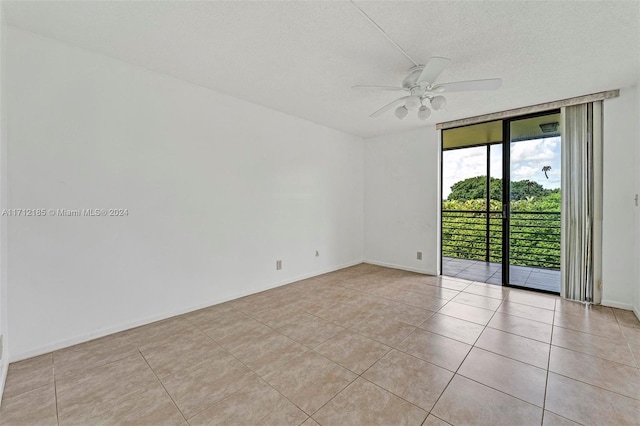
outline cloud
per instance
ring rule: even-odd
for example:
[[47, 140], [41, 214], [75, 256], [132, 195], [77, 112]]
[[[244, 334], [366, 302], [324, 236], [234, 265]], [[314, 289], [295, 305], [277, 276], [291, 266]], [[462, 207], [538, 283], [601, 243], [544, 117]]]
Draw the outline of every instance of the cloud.
[[[547, 189], [559, 188], [561, 171], [560, 150], [560, 137], [512, 142], [510, 155], [511, 163], [511, 180], [517, 180], [527, 179], [537, 182]], [[443, 152], [443, 198], [447, 197], [453, 184], [467, 178], [486, 175], [486, 147], [474, 147], [447, 151]], [[491, 150], [491, 177], [502, 178], [502, 145], [492, 145]], [[549, 178], [547, 179], [542, 171], [543, 166], [551, 166], [551, 171], [548, 172]]]
[[511, 146], [511, 162], [536, 161], [552, 161], [559, 152], [558, 139], [560, 138], [549, 138], [515, 142]]

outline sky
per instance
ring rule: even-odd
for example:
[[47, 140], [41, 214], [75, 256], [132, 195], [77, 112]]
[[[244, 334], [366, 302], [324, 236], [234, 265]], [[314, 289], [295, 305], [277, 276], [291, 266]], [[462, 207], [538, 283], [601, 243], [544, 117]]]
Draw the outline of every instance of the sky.
[[[537, 182], [547, 189], [560, 188], [560, 180], [561, 159], [560, 150], [560, 137], [554, 137], [515, 142], [511, 142], [511, 180], [516, 181], [528, 179]], [[486, 146], [467, 148], [445, 151], [443, 153], [443, 199], [446, 199], [451, 191], [450, 187], [457, 182], [470, 177], [486, 176], [486, 157], [487, 153]], [[491, 177], [502, 178], [502, 144], [491, 145]], [[547, 165], [552, 167], [547, 180], [542, 168]]]

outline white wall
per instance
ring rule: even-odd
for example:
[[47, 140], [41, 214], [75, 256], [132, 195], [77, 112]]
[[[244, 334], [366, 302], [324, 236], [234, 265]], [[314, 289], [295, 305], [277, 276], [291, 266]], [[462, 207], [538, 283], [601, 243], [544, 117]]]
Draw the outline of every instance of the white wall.
[[[432, 274], [439, 273], [438, 225], [439, 205], [439, 163], [440, 151], [437, 132], [434, 126], [426, 126], [416, 130], [366, 139], [364, 147], [365, 169], [365, 258], [367, 262]], [[416, 260], [416, 251], [423, 251], [423, 260]]]
[[638, 260], [635, 250], [637, 208], [634, 203], [635, 187], [638, 171], [637, 163], [638, 133], [638, 98], [636, 87], [620, 89], [620, 97], [606, 100], [603, 107], [603, 186], [603, 279], [602, 304], [627, 309], [632, 309], [634, 294], [634, 287], [638, 284], [637, 266]]
[[[2, 348], [0, 352], [0, 401], [1, 401], [8, 369], [9, 359], [8, 343], [7, 298], [7, 217], [0, 215], [0, 335], [2, 335]], [[4, 70], [5, 64], [5, 39], [4, 35], [5, 27], [5, 17], [2, 5], [0, 5], [0, 211], [6, 207], [7, 197], [7, 171], [6, 162], [7, 158], [6, 127], [6, 103], [4, 102], [5, 82], [4, 84], [5, 74]]]
[[[10, 217], [8, 235], [11, 360], [15, 360], [157, 319], [363, 261], [363, 150], [362, 139], [45, 38], [12, 28], [7, 31], [7, 70], [9, 113], [9, 207], [14, 208], [78, 209], [87, 208], [128, 208], [128, 217]], [[283, 270], [275, 271], [276, 259], [283, 260]]]
[[[636, 244], [635, 263], [636, 267], [635, 278], [635, 286], [634, 309], [637, 318], [640, 320], [640, 205], [635, 207], [636, 227], [635, 240]], [[640, 195], [640, 128], [637, 127], [635, 136], [636, 144], [636, 193]], [[637, 115], [636, 122], [640, 124], [640, 78], [636, 87]]]

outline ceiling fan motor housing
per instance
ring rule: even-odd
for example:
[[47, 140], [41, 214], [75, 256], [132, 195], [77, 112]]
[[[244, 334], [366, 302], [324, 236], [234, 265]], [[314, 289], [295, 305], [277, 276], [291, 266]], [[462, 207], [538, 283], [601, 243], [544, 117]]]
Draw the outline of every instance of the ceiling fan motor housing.
[[424, 68], [424, 65], [418, 65], [413, 67], [409, 70], [409, 74], [402, 82], [402, 87], [406, 89], [410, 90], [416, 86], [417, 79], [418, 79], [421, 73]]

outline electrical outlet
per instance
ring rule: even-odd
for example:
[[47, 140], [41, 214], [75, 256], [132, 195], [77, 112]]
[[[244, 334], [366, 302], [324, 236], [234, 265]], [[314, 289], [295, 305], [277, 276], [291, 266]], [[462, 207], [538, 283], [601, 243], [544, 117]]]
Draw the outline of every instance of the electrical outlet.
[[282, 262], [281, 260], [277, 260], [276, 263], [276, 270], [281, 270], [282, 268]]
[[423, 252], [419, 251], [417, 253], [417, 260], [422, 260], [422, 253]]

